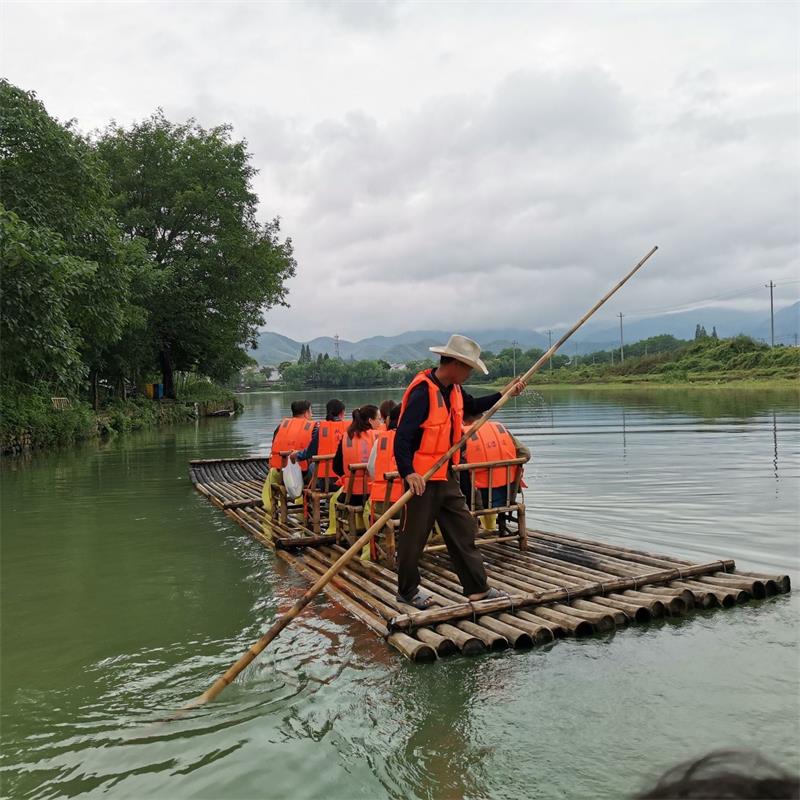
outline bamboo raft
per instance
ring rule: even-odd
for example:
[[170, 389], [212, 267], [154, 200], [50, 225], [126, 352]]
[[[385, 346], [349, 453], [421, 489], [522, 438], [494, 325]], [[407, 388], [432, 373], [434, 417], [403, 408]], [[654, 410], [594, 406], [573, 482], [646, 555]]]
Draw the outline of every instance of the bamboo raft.
[[[728, 607], [790, 591], [790, 578], [737, 571], [732, 560], [722, 559], [702, 564], [576, 537], [525, 528], [523, 505], [517, 516], [519, 525], [501, 534], [481, 530], [476, 541], [483, 555], [490, 584], [508, 593], [509, 597], [472, 604], [464, 596], [443, 544], [428, 546], [420, 563], [423, 588], [434, 596], [434, 604], [423, 612], [396, 599], [396, 572], [385, 564], [355, 559], [324, 588], [330, 598], [409, 659], [423, 662], [454, 653], [471, 654], [544, 644], [563, 636], [583, 636], [606, 633], [635, 622], [688, 614], [694, 609]], [[266, 458], [199, 460], [190, 462], [190, 477], [197, 490], [261, 544], [269, 548], [311, 582], [317, 580], [346, 549], [336, 537], [309, 529], [303, 505], [284, 503], [281, 513], [266, 513], [263, 507], [262, 490], [269, 469]]]

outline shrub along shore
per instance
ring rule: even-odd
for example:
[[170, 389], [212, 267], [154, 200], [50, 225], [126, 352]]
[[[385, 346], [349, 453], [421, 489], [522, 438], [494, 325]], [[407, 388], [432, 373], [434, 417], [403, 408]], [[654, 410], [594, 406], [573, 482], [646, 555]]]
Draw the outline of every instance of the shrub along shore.
[[66, 407], [56, 409], [48, 392], [30, 390], [12, 392], [4, 391], [0, 396], [0, 450], [3, 456], [15, 456], [30, 451], [68, 445], [95, 438], [107, 438], [115, 435], [157, 426], [191, 422], [222, 409], [238, 412], [243, 408], [232, 392], [211, 383], [176, 400], [152, 400], [140, 397], [112, 401], [96, 412], [88, 402], [70, 398]]
[[629, 357], [620, 363], [576, 363], [571, 368], [551, 369], [546, 364], [533, 378], [531, 383], [538, 386], [557, 385], [625, 386], [650, 387], [705, 387], [716, 386], [797, 388], [800, 375], [800, 348], [782, 346], [771, 348], [748, 337], [739, 336], [727, 339], [706, 337], [669, 352]]

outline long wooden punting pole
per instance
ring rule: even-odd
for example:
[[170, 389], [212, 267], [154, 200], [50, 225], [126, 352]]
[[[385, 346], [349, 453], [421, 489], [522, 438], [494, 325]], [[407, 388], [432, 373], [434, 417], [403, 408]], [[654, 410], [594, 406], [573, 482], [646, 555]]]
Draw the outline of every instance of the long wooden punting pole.
[[[379, 517], [365, 532], [296, 602], [286, 613], [276, 620], [264, 635], [255, 643], [222, 675], [204, 692], [181, 710], [186, 711], [203, 705], [216, 697], [291, 623], [311, 601], [362, 549], [409, 500], [413, 495], [412, 490], [407, 491]], [[498, 402], [472, 426], [469, 433], [474, 433], [499, 410], [504, 406], [510, 397], [514, 386], [519, 381], [525, 384], [581, 326], [642, 267], [658, 248], [654, 246], [641, 260], [574, 325], [555, 342], [525, 374], [511, 382], [504, 390]], [[426, 481], [462, 447], [466, 439], [466, 434], [437, 460], [423, 477]], [[480, 607], [481, 603], [493, 604], [499, 601], [477, 601], [475, 610], [482, 612], [496, 610], [487, 606], [485, 610]]]

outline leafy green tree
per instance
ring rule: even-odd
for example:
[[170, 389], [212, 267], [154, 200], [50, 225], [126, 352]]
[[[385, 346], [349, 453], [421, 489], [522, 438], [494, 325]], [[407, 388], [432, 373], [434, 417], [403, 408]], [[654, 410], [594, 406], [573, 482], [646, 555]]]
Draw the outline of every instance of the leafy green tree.
[[[36, 263], [66, 264], [64, 257], [85, 261], [90, 267], [81, 267], [78, 283], [59, 282], [67, 303], [57, 302], [70, 333], [65, 337], [75, 344], [96, 388], [98, 374], [112, 359], [112, 351], [122, 341], [127, 329], [141, 319], [144, 310], [132, 302], [131, 287], [135, 274], [146, 275], [149, 261], [139, 243], [124, 240], [111, 207], [110, 185], [104, 165], [88, 142], [75, 132], [73, 123], [61, 124], [50, 116], [34, 94], [0, 80], [0, 188], [3, 205], [30, 228], [7, 219], [6, 234], [35, 242]], [[29, 307], [6, 308], [8, 327], [24, 325], [16, 316], [32, 316]], [[33, 261], [24, 259], [18, 246], [16, 269], [34, 269]], [[72, 378], [64, 375], [60, 383], [74, 385]], [[53, 247], [48, 260], [42, 247]], [[29, 276], [32, 284], [44, 276]]]
[[69, 254], [63, 238], [47, 228], [29, 225], [0, 205], [0, 263], [2, 267], [2, 291], [0, 295], [0, 363], [4, 385], [13, 380], [30, 385], [42, 382], [67, 393], [75, 392], [86, 374], [86, 367], [80, 357], [81, 337], [70, 318], [71, 305], [75, 297], [82, 293], [92, 277], [96, 267], [92, 262]]
[[183, 124], [171, 123], [160, 110], [147, 119], [126, 129], [112, 124], [97, 141], [97, 150], [109, 170], [116, 210], [126, 235], [142, 239], [156, 270], [146, 302], [149, 311], [148, 332], [161, 369], [166, 396], [175, 397], [174, 370], [196, 370], [222, 380], [245, 364], [242, 345], [254, 346], [258, 327], [264, 323], [264, 311], [275, 304], [285, 304], [285, 281], [294, 274], [296, 266], [290, 239], [281, 240], [278, 218], [261, 225], [256, 218], [257, 198], [250, 186], [255, 173], [245, 141], [232, 141], [230, 125], [204, 129], [192, 119]]

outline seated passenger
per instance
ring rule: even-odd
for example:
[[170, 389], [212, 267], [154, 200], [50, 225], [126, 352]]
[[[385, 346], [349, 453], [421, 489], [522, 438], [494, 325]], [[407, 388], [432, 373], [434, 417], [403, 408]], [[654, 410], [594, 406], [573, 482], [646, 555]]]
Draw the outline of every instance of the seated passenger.
[[[376, 435], [374, 444], [368, 462], [368, 472], [372, 480], [369, 499], [373, 519], [376, 515], [376, 507], [379, 515], [385, 508], [385, 504], [388, 481], [384, 477], [386, 473], [397, 472], [397, 467], [394, 455], [394, 438], [401, 407], [398, 403], [389, 412], [386, 431], [379, 430]], [[392, 481], [392, 486], [388, 504], [394, 503], [402, 494], [404, 490], [403, 480], [398, 477]]]
[[[306, 400], [298, 400], [291, 403], [292, 418], [283, 418], [274, 431], [269, 464], [270, 468], [262, 492], [262, 498], [265, 509], [271, 510], [271, 494], [269, 490], [269, 485], [282, 483], [281, 469], [285, 466], [285, 460], [279, 453], [287, 451], [294, 451], [308, 446], [315, 426], [312, 420], [313, 414], [310, 401]], [[300, 460], [300, 464], [305, 479], [308, 469], [308, 462]]]
[[390, 413], [392, 409], [399, 405], [394, 400], [388, 399], [382, 402], [379, 407], [379, 411], [381, 419], [381, 423], [380, 430], [384, 431], [388, 430], [388, 422]]
[[[373, 405], [366, 405], [353, 411], [353, 419], [338, 446], [333, 465], [334, 472], [340, 476], [340, 483], [346, 494], [350, 478], [350, 465], [358, 463], [367, 464], [373, 445], [376, 431], [380, 425], [378, 408]], [[365, 473], [356, 479], [350, 501], [352, 505], [362, 505], [368, 494], [371, 482], [369, 475]]]
[[[476, 433], [469, 435], [462, 451], [462, 459], [464, 463], [473, 464], [530, 457], [530, 450], [519, 442], [502, 423], [489, 420]], [[489, 469], [460, 472], [459, 478], [462, 491], [470, 508], [472, 499], [471, 482], [473, 479], [483, 508], [490, 508], [490, 487], [491, 489], [491, 507], [502, 507], [515, 503], [516, 497], [508, 497], [507, 485], [516, 479], [520, 467], [501, 467], [492, 470], [492, 487], [489, 486]], [[483, 518], [485, 530], [494, 530], [498, 519], [500, 531], [505, 533], [507, 518], [507, 513], [501, 512], [498, 517], [489, 514]], [[464, 413], [464, 431], [468, 432], [470, 427], [481, 416]]]
[[[330, 399], [326, 405], [326, 416], [325, 420], [315, 424], [309, 445], [303, 450], [296, 450], [290, 457], [293, 462], [298, 460], [310, 462], [314, 456], [334, 456], [348, 423], [343, 418], [345, 407], [344, 403], [338, 399]], [[338, 478], [333, 471], [332, 459], [318, 463], [316, 476], [317, 480], [316, 486], [319, 491], [332, 490]]]
[[[389, 412], [387, 423], [388, 430], [378, 430], [369, 458], [367, 469], [369, 475], [372, 480], [369, 497], [364, 505], [364, 523], [367, 528], [392, 504], [398, 500], [405, 490], [403, 480], [398, 477], [393, 480], [387, 504], [387, 490], [390, 482], [385, 478], [386, 473], [398, 472], [394, 456], [394, 439], [401, 408], [397, 403]], [[378, 553], [375, 537], [362, 552], [362, 560], [377, 559]]]

